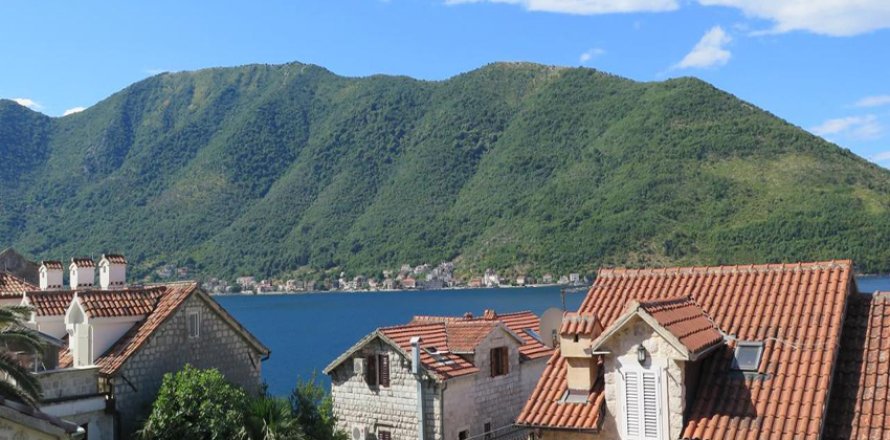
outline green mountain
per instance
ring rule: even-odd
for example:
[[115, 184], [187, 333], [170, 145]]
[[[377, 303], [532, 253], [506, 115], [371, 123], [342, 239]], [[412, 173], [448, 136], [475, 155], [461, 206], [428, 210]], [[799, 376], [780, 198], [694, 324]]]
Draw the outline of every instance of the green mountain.
[[402, 264], [454, 260], [464, 273], [490, 267], [509, 272], [589, 272], [602, 265], [711, 264], [853, 258], [862, 272], [890, 271], [890, 172], [691, 77], [644, 84], [588, 69], [501, 62], [437, 83], [387, 75], [346, 79], [314, 65], [257, 65], [158, 75], [132, 85], [83, 112], [53, 119], [7, 101], [0, 101], [0, 246], [11, 245], [34, 257], [53, 258], [112, 250], [127, 254], [142, 274], [164, 263], [192, 265], [203, 273], [231, 278], [240, 274], [280, 275], [304, 268], [370, 274]]

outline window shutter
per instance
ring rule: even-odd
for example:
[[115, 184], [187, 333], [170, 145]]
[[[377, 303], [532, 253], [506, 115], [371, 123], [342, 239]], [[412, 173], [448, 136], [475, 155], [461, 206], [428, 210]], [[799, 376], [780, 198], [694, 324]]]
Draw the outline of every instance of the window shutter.
[[369, 385], [373, 386], [377, 385], [377, 355], [372, 355], [367, 357], [366, 381]]
[[642, 375], [642, 395], [643, 411], [642, 409], [643, 420], [644, 438], [649, 439], [658, 439], [658, 429], [659, 423], [658, 419], [657, 380], [655, 373], [645, 371]]
[[497, 349], [491, 349], [490, 352], [490, 376], [494, 378], [497, 374], [497, 364], [498, 360], [497, 353]]
[[507, 347], [503, 347], [500, 349], [501, 353], [501, 369], [500, 374], [509, 374], [509, 350]]
[[378, 436], [378, 440], [391, 440], [391, 432], [389, 431], [379, 431]]
[[640, 386], [639, 381], [639, 373], [634, 371], [629, 371], [625, 373], [625, 408], [626, 432], [629, 439], [640, 439], [640, 411], [639, 390]]
[[386, 387], [390, 387], [390, 372], [389, 357], [386, 353], [379, 356], [379, 368], [380, 372], [379, 381], [380, 386]]

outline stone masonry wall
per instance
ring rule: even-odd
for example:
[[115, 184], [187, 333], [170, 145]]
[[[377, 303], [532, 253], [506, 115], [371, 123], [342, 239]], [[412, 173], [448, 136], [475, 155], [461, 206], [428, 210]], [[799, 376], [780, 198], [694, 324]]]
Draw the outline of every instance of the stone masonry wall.
[[56, 370], [51, 370], [39, 373], [36, 376], [41, 385], [43, 392], [43, 401], [47, 400], [51, 401], [65, 398], [95, 395], [99, 394], [98, 383], [98, 367], [78, 369], [71, 368]]
[[[111, 381], [121, 419], [122, 438], [128, 438], [131, 433], [139, 427], [148, 414], [159, 389], [165, 373], [178, 371], [187, 363], [201, 369], [216, 368], [231, 382], [253, 392], [259, 389], [261, 378], [261, 355], [237, 332], [209, 307], [197, 294], [192, 294], [167, 321], [158, 328], [143, 347], [129, 359]], [[200, 314], [199, 338], [189, 338], [187, 320], [188, 313], [196, 309]]]
[[[494, 433], [499, 439], [522, 438], [526, 435], [511, 428], [545, 367], [547, 359], [545, 358], [520, 363], [519, 344], [513, 337], [503, 331], [494, 331], [478, 345], [474, 357], [474, 363], [481, 370], [477, 374], [448, 381], [445, 393], [445, 439], [456, 439], [461, 431], [468, 430], [470, 439], [475, 437], [482, 438], [485, 424], [489, 422]], [[508, 374], [495, 377], [490, 376], [491, 366], [490, 349], [504, 346], [508, 347], [510, 364]]]
[[[376, 338], [331, 372], [332, 382], [332, 395], [334, 402], [334, 414], [337, 419], [338, 427], [349, 434], [349, 438], [353, 439], [353, 430], [368, 432], [367, 439], [376, 439], [380, 430], [389, 431], [393, 440], [405, 440], [418, 438], [417, 383], [410, 367], [410, 361], [386, 343]], [[388, 354], [390, 361], [390, 387], [370, 386], [354, 367], [354, 359], [361, 359], [373, 354]], [[427, 440], [442, 439], [438, 421], [439, 409], [439, 388], [432, 380], [424, 380], [424, 399], [425, 433]]]

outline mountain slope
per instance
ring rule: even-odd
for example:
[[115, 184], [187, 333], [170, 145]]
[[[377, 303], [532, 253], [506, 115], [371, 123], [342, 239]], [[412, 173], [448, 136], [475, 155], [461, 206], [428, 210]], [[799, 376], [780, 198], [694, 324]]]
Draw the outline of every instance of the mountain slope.
[[641, 84], [588, 69], [569, 69], [519, 63], [495, 64], [436, 83], [401, 77], [343, 78], [316, 66], [295, 63], [278, 66], [259, 65], [159, 75], [135, 84], [83, 112], [62, 118], [49, 118], [6, 101], [0, 102], [0, 153], [4, 159], [0, 165], [0, 240], [34, 256], [57, 258], [108, 249], [128, 253], [141, 274], [163, 263], [191, 264], [204, 273], [231, 278], [240, 274], [281, 275], [301, 268], [371, 273], [403, 264], [455, 259], [466, 273], [490, 267], [514, 272], [591, 271], [601, 265], [707, 264], [854, 258], [862, 271], [890, 271], [890, 239], [890, 173], [698, 80], [688, 78]]

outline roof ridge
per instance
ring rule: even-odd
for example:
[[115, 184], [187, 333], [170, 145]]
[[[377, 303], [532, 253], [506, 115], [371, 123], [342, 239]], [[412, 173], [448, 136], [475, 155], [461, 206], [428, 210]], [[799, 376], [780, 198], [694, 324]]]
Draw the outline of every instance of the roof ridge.
[[689, 274], [712, 274], [735, 273], [764, 273], [791, 270], [821, 270], [841, 267], [852, 268], [853, 262], [849, 259], [832, 260], [809, 262], [782, 263], [731, 265], [709, 266], [679, 266], [660, 268], [627, 268], [623, 267], [601, 268], [597, 273], [597, 278], [605, 278], [639, 276], [667, 276]]

